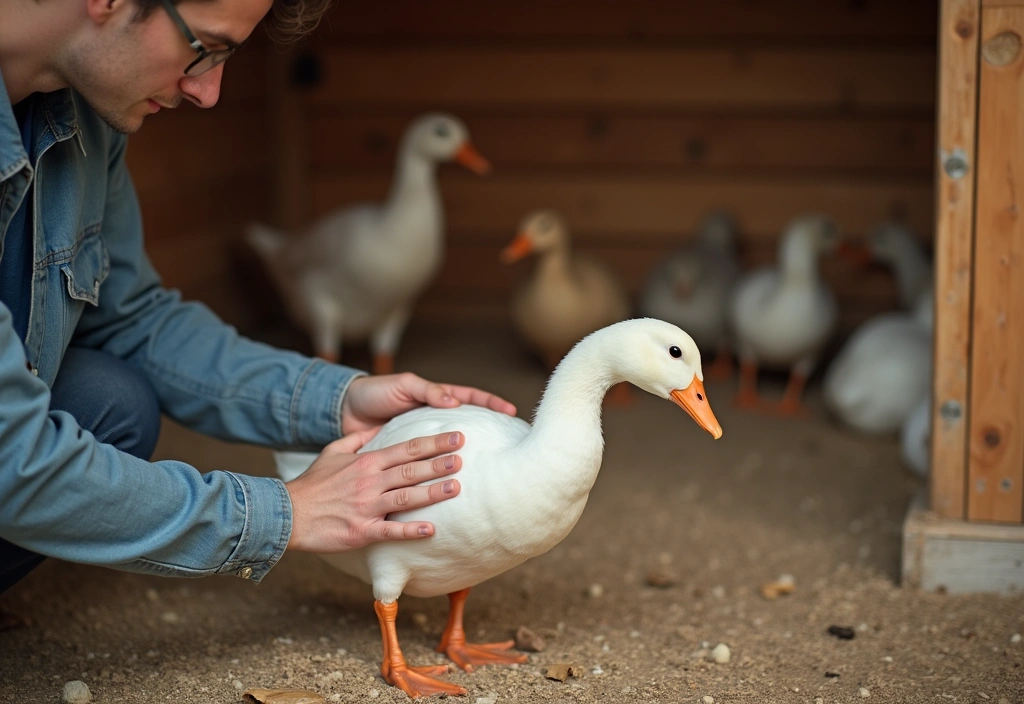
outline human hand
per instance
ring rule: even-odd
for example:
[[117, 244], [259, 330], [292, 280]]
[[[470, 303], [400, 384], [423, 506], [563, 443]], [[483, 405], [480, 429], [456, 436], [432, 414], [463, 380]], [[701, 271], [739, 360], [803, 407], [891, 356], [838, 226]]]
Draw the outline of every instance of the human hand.
[[356, 454], [379, 430], [375, 428], [354, 432], [326, 446], [307, 471], [285, 485], [290, 495], [293, 509], [292, 530], [287, 549], [324, 553], [333, 553], [356, 549], [377, 541], [415, 539], [433, 535], [433, 524], [421, 521], [404, 523], [385, 519], [389, 513], [423, 507], [458, 496], [460, 483], [453, 479], [424, 486], [414, 486], [430, 479], [453, 474], [461, 469], [461, 457], [450, 453], [462, 447], [465, 435], [457, 432], [419, 438], [371, 452]]
[[412, 373], [360, 377], [353, 380], [349, 385], [342, 404], [342, 431], [344, 435], [381, 426], [395, 416], [423, 405], [441, 408], [453, 408], [465, 403], [484, 407], [510, 415], [515, 415], [516, 410], [514, 405], [494, 395], [472, 387], [430, 382]]

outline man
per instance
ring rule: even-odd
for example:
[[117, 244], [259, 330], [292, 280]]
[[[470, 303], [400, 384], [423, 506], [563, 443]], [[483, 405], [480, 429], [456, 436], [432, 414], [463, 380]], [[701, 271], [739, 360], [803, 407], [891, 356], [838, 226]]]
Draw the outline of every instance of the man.
[[[182, 302], [176, 293], [163, 289], [144, 252], [138, 203], [124, 161], [125, 139], [151, 114], [186, 100], [208, 108], [217, 102], [225, 61], [266, 16], [272, 34], [293, 36], [314, 27], [329, 0], [109, 0], [4, 0], [0, 5], [0, 593], [48, 556], [145, 573], [190, 577], [231, 573], [258, 583], [288, 549], [328, 552], [357, 548], [374, 541], [412, 539], [432, 535], [431, 524], [386, 521], [388, 512], [428, 505], [458, 495], [459, 483], [453, 479], [419, 488], [421, 481], [458, 472], [459, 458], [445, 455], [463, 446], [462, 433], [432, 437], [362, 455], [354, 454], [390, 417], [423, 404], [445, 407], [471, 403], [514, 414], [512, 404], [477, 389], [430, 383], [413, 375], [373, 376], [244, 340], [201, 305]], [[148, 462], [158, 436], [160, 411], [195, 430], [224, 439], [280, 447], [326, 447], [312, 467], [294, 482], [216, 471], [205, 474], [179, 461]]]

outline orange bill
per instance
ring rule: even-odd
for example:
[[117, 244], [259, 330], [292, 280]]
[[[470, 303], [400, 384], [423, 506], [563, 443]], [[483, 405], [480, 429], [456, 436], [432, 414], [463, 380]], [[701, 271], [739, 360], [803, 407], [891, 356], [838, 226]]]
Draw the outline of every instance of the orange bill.
[[500, 255], [501, 259], [504, 263], [513, 263], [521, 259], [533, 251], [533, 244], [529, 237], [524, 233], [519, 233], [509, 245], [503, 249]]
[[719, 439], [723, 433], [721, 426], [717, 420], [708, 402], [702, 381], [695, 376], [689, 386], [683, 390], [674, 390], [669, 393], [675, 403], [688, 412], [691, 417], [704, 429], [708, 431], [715, 439]]
[[457, 162], [476, 173], [480, 175], [488, 173], [491, 169], [491, 164], [468, 142], [464, 142], [455, 155], [454, 158]]

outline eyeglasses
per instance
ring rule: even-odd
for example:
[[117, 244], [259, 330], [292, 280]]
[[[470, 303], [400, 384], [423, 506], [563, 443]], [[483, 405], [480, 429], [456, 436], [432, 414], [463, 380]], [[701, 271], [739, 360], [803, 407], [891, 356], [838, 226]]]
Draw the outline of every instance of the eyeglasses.
[[193, 50], [197, 51], [198, 57], [186, 67], [184, 74], [188, 76], [198, 76], [225, 62], [239, 47], [237, 44], [226, 49], [208, 50], [196, 37], [179, 14], [171, 0], [161, 0], [166, 11], [182, 33]]

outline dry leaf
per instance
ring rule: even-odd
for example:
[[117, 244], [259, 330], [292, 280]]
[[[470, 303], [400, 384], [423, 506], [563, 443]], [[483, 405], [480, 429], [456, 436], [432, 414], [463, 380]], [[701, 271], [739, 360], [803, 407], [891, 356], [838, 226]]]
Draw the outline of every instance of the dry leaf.
[[579, 665], [559, 663], [547, 666], [545, 670], [545, 677], [549, 679], [565, 682], [570, 676], [579, 679], [582, 675], [582, 669]]
[[326, 698], [314, 692], [303, 690], [287, 690], [277, 689], [273, 690], [263, 689], [251, 689], [244, 692], [243, 699], [247, 704], [326, 704]]
[[783, 595], [787, 595], [791, 593], [795, 590], [795, 584], [790, 581], [778, 581], [766, 583], [761, 585], [760, 590], [761, 594], [767, 599], [774, 600]]
[[534, 652], [542, 652], [546, 647], [546, 643], [543, 637], [522, 625], [517, 631], [515, 635], [515, 647], [520, 650]]

